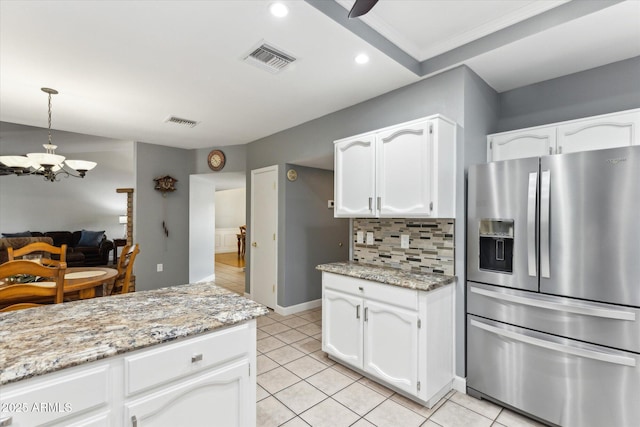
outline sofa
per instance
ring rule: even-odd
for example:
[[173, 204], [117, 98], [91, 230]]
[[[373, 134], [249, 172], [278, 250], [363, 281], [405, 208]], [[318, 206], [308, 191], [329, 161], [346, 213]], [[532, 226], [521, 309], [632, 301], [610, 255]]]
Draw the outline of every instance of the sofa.
[[7, 247], [19, 248], [36, 241], [44, 241], [58, 247], [63, 244], [67, 245], [66, 261], [68, 267], [77, 267], [107, 265], [109, 262], [109, 255], [114, 246], [113, 242], [107, 238], [103, 231], [95, 231], [82, 230], [78, 231], [60, 231], [11, 233], [4, 233], [0, 239], [0, 263], [8, 261]]

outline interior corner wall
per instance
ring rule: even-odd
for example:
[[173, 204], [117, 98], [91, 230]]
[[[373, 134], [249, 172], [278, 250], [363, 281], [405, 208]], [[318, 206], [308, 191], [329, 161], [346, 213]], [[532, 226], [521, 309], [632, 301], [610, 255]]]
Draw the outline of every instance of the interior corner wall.
[[285, 180], [284, 188], [286, 227], [283, 231], [285, 240], [283, 280], [279, 287], [278, 298], [278, 306], [286, 307], [321, 299], [322, 295], [321, 277], [314, 268], [320, 264], [348, 260], [349, 234], [349, 219], [334, 218], [333, 209], [328, 208], [328, 201], [333, 199], [334, 172], [331, 171], [288, 164], [282, 172], [286, 175], [287, 170], [294, 169], [297, 173], [297, 179], [293, 181]]
[[500, 105], [500, 115], [497, 127], [489, 133], [506, 131], [631, 109], [640, 108], [640, 55], [632, 58], [595, 68], [504, 92], [499, 95]]
[[[188, 283], [189, 277], [189, 178], [193, 162], [193, 153], [189, 150], [145, 143], [135, 142], [135, 165], [134, 220], [134, 242], [140, 244], [140, 252], [135, 260], [136, 290], [146, 290]], [[154, 189], [154, 178], [169, 175], [177, 179], [176, 190], [163, 197], [161, 193]], [[163, 264], [163, 272], [157, 272], [157, 264]], [[168, 230], [168, 236], [164, 233], [163, 220]]]
[[470, 165], [486, 162], [486, 137], [496, 125], [498, 119], [499, 105], [499, 98], [497, 92], [469, 68], [466, 68], [465, 79], [464, 101], [465, 117], [462, 139], [463, 147], [458, 146], [457, 168], [458, 174], [456, 186], [455, 263], [455, 268], [457, 279], [456, 286], [455, 333], [456, 357], [455, 375], [466, 377], [466, 365], [465, 361], [466, 347], [466, 324], [465, 317], [466, 305], [465, 296], [466, 274], [466, 215], [467, 211], [466, 182], [467, 172]]

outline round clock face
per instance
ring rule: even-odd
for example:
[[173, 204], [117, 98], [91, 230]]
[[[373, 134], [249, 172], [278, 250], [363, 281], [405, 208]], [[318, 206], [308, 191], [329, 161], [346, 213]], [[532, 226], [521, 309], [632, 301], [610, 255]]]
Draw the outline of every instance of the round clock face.
[[292, 169], [289, 169], [287, 173], [287, 178], [288, 180], [293, 182], [294, 181], [297, 179], [297, 174], [296, 170]]
[[219, 150], [214, 150], [209, 153], [208, 158], [208, 165], [212, 170], [217, 171], [221, 170], [225, 164], [225, 156], [223, 152]]

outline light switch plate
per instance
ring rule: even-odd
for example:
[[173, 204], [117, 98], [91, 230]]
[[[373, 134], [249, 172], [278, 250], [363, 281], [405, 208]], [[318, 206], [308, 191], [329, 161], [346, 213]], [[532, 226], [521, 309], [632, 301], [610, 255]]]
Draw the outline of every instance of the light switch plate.
[[374, 241], [373, 232], [367, 232], [366, 235], [366, 244], [369, 245], [373, 245], [374, 243]]
[[410, 244], [410, 236], [408, 235], [403, 235], [405, 234], [401, 235], [400, 246], [404, 249], [408, 249]]
[[361, 244], [364, 243], [364, 235], [363, 231], [357, 231], [356, 236], [356, 242], [357, 244]]

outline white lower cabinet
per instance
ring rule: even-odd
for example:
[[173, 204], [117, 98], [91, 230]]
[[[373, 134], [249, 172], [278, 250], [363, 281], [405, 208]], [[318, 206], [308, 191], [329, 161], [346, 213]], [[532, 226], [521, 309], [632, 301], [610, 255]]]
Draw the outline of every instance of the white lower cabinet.
[[2, 386], [0, 421], [11, 427], [57, 426], [74, 427], [127, 426], [131, 427], [192, 425], [249, 426], [256, 423], [256, 320], [251, 321], [191, 338], [163, 344]]
[[323, 272], [323, 326], [322, 347], [332, 358], [389, 387], [427, 406], [431, 407], [451, 389], [453, 375], [453, 284], [428, 292], [423, 292], [335, 274]]
[[184, 381], [137, 399], [130, 400], [125, 405], [124, 425], [130, 425], [136, 427], [158, 427], [165, 426], [169, 427], [185, 425], [198, 425], [243, 426], [251, 425], [256, 422], [250, 415], [252, 411], [243, 397], [247, 396], [249, 362], [245, 359], [228, 366], [200, 375], [190, 380]]

